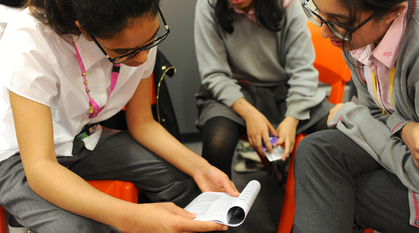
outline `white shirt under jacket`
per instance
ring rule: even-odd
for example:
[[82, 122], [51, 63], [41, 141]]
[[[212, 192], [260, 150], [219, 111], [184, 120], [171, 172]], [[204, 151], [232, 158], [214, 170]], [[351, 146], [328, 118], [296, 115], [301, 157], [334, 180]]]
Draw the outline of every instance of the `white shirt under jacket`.
[[[50, 107], [52, 112], [55, 150], [57, 156], [71, 156], [74, 137], [80, 132], [84, 125], [105, 120], [117, 113], [132, 97], [141, 79], [149, 77], [153, 71], [157, 48], [150, 50], [148, 61], [136, 68], [122, 65], [117, 83], [108, 101], [107, 99], [110, 86], [112, 65], [94, 43], [86, 40], [83, 35], [79, 37], [73, 36], [58, 36], [53, 30], [34, 19], [26, 9], [7, 26], [0, 44], [0, 161], [4, 160], [17, 152], [18, 148], [9, 97], [9, 90], [24, 97]], [[91, 95], [100, 107], [107, 105], [95, 118], [89, 118], [89, 103], [74, 46], [74, 40], [86, 69], [88, 84]], [[99, 140], [101, 132], [100, 127], [98, 131], [91, 136], [84, 139], [87, 148], [93, 150]]]

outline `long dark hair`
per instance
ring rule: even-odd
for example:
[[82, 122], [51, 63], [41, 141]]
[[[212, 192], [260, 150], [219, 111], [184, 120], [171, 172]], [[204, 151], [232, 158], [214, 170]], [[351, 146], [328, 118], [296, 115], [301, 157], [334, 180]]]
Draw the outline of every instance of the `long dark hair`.
[[[274, 0], [253, 0], [255, 11], [256, 18], [261, 25], [265, 28], [273, 32], [277, 32], [281, 30], [283, 26], [286, 23], [285, 8], [282, 3], [282, 1]], [[230, 34], [234, 32], [234, 28], [232, 25], [233, 19], [229, 16], [231, 11], [228, 7], [228, 0], [217, 0], [214, 6], [210, 3], [214, 9], [216, 17], [219, 24], [224, 30]]]
[[49, 26], [59, 35], [68, 34], [80, 35], [81, 33], [78, 27], [76, 26], [75, 21], [78, 20], [83, 28], [91, 34], [102, 39], [107, 39], [111, 38], [124, 29], [135, 19], [142, 17], [156, 17], [159, 5], [159, 0], [70, 0], [28, 0], [25, 6], [29, 7], [34, 16], [43, 23]]

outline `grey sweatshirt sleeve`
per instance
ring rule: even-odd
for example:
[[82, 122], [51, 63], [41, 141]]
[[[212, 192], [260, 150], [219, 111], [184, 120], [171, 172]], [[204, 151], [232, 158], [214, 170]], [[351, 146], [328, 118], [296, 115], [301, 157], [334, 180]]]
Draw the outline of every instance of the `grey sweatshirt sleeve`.
[[198, 0], [196, 4], [195, 15], [194, 35], [196, 55], [199, 66], [199, 70], [203, 86], [212, 93], [215, 98], [230, 107], [236, 100], [244, 96], [240, 90], [242, 88], [237, 84], [237, 80], [232, 79], [232, 73], [227, 60], [227, 52], [220, 33], [220, 29], [216, 21], [214, 11], [207, 1], [209, 0]]
[[287, 99], [287, 110], [286, 114], [294, 117], [300, 120], [305, 120], [310, 118], [309, 113], [310, 109], [325, 99], [325, 91], [318, 91], [318, 72], [313, 66], [315, 55], [314, 49], [309, 31], [307, 27], [307, 18], [304, 13], [301, 6], [300, 1], [295, 0], [287, 7], [287, 24], [284, 28], [278, 35], [279, 48], [284, 50], [278, 53], [280, 57], [279, 59], [289, 77], [288, 83], [290, 86]]
[[354, 141], [370, 154], [373, 158], [385, 168], [397, 175], [404, 185], [415, 192], [419, 192], [419, 168], [416, 167], [411, 156], [409, 149], [399, 137], [393, 134], [392, 129], [388, 124], [392, 124], [393, 119], [397, 121], [404, 120], [397, 114], [393, 113], [390, 118], [380, 113], [381, 111], [376, 105], [366, 89], [366, 84], [362, 82], [362, 78], [357, 75], [358, 71], [352, 64], [356, 63], [349, 64], [352, 71], [352, 77], [357, 87], [360, 106], [353, 103], [347, 103], [339, 110], [328, 124], [330, 128], [336, 128], [342, 132]]

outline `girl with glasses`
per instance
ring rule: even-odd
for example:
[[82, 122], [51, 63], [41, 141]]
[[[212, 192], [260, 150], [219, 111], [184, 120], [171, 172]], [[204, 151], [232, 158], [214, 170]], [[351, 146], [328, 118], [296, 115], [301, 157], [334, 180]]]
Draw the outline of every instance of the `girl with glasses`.
[[[19, 223], [35, 232], [195, 232], [219, 230], [227, 230], [226, 226], [210, 222], [192, 221], [195, 215], [181, 209], [202, 191], [225, 191], [235, 196], [239, 195], [228, 176], [182, 145], [153, 119], [150, 103], [150, 82], [156, 58], [156, 45], [166, 38], [169, 31], [167, 26], [159, 31], [159, 18], [161, 14], [158, 0], [65, 0], [29, 0], [24, 11], [8, 25], [0, 44], [0, 66], [2, 82], [0, 93], [0, 205], [13, 215]], [[96, 190], [84, 180], [104, 180], [105, 179], [130, 181], [143, 190], [153, 202], [152, 204], [133, 204], [114, 198]], [[128, 131], [111, 130], [96, 124], [109, 118], [121, 110], [125, 105]]]
[[[241, 136], [246, 134], [250, 144], [258, 154], [263, 154], [262, 142], [266, 143], [268, 151], [272, 152], [272, 147], [284, 146], [284, 160], [292, 151], [297, 133], [304, 131], [311, 132], [320, 129], [326, 128], [326, 117], [332, 105], [325, 99], [325, 93], [318, 90], [318, 73], [312, 65], [315, 57], [314, 51], [306, 24], [306, 19], [298, 1], [258, 0], [198, 0], [196, 5], [195, 44], [202, 86], [197, 96], [197, 103], [199, 111], [197, 126], [203, 133], [203, 144], [202, 157], [231, 176], [232, 160], [237, 143]], [[272, 146], [269, 141], [270, 134], [280, 139]]]
[[[308, 0], [303, 2], [303, 7], [310, 19], [316, 21], [322, 28], [322, 36], [344, 51], [344, 55], [352, 72], [352, 79], [357, 88], [358, 98], [351, 102], [339, 104], [331, 110], [328, 120], [328, 126], [334, 130], [321, 131], [308, 136], [300, 142], [295, 158], [295, 188], [296, 208], [293, 232], [349, 232], [354, 232], [361, 229], [372, 228], [381, 232], [419, 232], [419, 208], [417, 204], [419, 199], [419, 152], [418, 148], [419, 136], [419, 115], [418, 92], [419, 52], [418, 48], [419, 32], [417, 0], [383, 0], [379, 1], [363, 0]], [[334, 30], [338, 28], [346, 29], [344, 31]]]

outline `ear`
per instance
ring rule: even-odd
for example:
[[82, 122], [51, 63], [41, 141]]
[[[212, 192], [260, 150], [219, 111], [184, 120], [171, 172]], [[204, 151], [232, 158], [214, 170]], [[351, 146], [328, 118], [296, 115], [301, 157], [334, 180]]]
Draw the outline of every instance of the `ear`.
[[90, 41], [94, 41], [93, 40], [90, 36], [88, 32], [83, 28], [78, 20], [76, 20], [75, 23], [79, 29], [83, 34], [86, 40]]
[[405, 1], [393, 7], [383, 18], [383, 19], [385, 22], [390, 24], [391, 22], [401, 15], [404, 10], [407, 9], [408, 5], [408, 3], [409, 2]]

